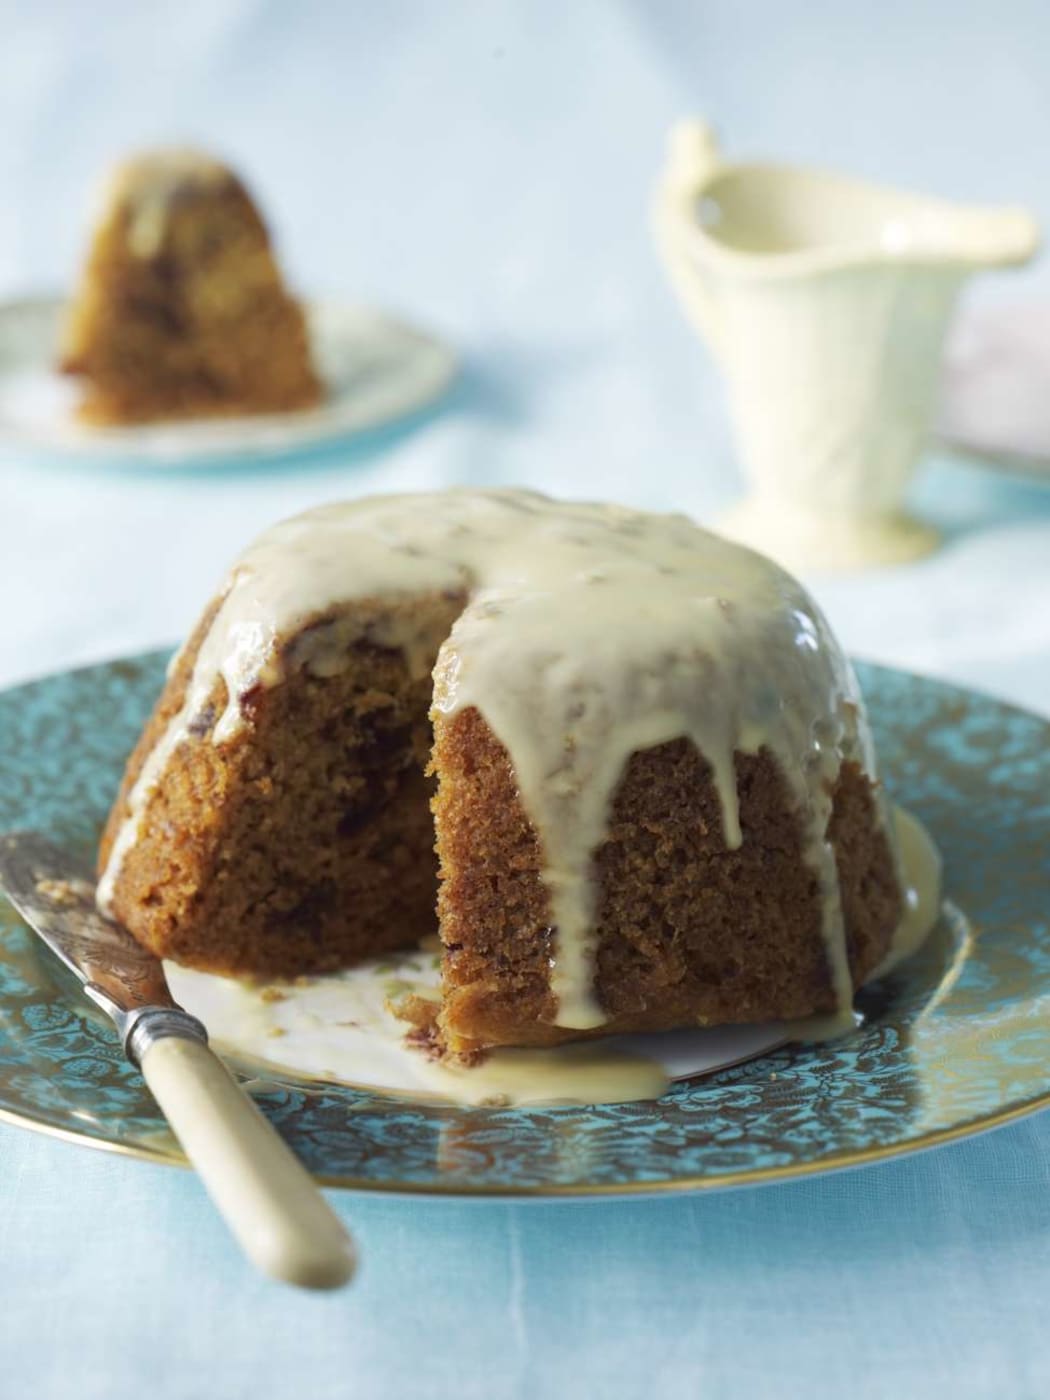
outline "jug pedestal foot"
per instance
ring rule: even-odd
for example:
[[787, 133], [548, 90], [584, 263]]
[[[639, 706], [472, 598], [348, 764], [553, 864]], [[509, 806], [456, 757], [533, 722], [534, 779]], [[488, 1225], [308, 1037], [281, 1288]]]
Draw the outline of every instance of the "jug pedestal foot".
[[833, 512], [759, 496], [748, 496], [715, 522], [715, 528], [731, 538], [773, 558], [791, 572], [838, 571], [904, 563], [927, 554], [936, 548], [941, 537], [933, 527], [901, 511], [883, 515], [857, 515]]

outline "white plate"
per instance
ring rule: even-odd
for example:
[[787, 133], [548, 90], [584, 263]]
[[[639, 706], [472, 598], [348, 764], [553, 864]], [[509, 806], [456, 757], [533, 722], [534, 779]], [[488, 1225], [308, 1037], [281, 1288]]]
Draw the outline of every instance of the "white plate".
[[325, 303], [307, 307], [312, 350], [329, 395], [319, 407], [286, 414], [176, 422], [116, 428], [94, 428], [77, 422], [73, 414], [79, 391], [77, 383], [53, 370], [64, 302], [58, 297], [35, 297], [0, 304], [0, 443], [116, 462], [146, 462], [158, 466], [177, 466], [207, 459], [277, 455], [373, 429], [421, 410], [447, 391], [458, 365], [453, 351], [438, 341], [377, 311]]

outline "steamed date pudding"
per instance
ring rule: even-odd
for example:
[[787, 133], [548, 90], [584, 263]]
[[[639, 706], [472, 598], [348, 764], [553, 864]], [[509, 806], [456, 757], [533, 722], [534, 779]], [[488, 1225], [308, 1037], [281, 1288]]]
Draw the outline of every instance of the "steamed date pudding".
[[317, 509], [271, 528], [242, 554], [173, 663], [165, 690], [131, 758], [101, 845], [99, 903], [156, 954], [203, 970], [268, 978], [333, 970], [439, 932], [443, 948], [441, 1001], [403, 1009], [448, 1054], [465, 1057], [488, 1046], [544, 1046], [595, 1034], [789, 1018], [842, 1010], [887, 953], [903, 909], [901, 882], [857, 681], [819, 611], [801, 587], [774, 564], [675, 515], [646, 514], [610, 505], [557, 502], [527, 491], [455, 491], [366, 499]]
[[304, 311], [285, 289], [264, 221], [245, 187], [230, 169], [205, 153], [176, 149], [144, 153], [119, 166], [108, 181], [89, 252], [63, 331], [59, 367], [80, 380], [84, 391], [78, 412], [81, 420], [100, 426], [186, 418], [283, 412], [317, 405], [323, 393], [312, 363]]

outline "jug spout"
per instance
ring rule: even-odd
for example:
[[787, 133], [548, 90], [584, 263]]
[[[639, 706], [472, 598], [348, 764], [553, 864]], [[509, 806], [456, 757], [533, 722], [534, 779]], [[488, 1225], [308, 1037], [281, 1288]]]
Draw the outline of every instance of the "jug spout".
[[[944, 210], [931, 210], [918, 220], [914, 252], [922, 254], [923, 233], [928, 234], [930, 244], [946, 259], [972, 268], [1020, 265], [1029, 261], [1039, 249], [1040, 237], [1038, 224], [1028, 212], [1020, 208], [974, 208], [945, 206]], [[909, 250], [902, 247], [901, 254], [907, 258]]]

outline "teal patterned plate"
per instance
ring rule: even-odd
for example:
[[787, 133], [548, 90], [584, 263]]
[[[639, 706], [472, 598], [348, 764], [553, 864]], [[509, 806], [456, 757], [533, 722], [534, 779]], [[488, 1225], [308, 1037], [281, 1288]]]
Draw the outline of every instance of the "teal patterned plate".
[[[318, 1177], [329, 1184], [381, 1191], [475, 1195], [611, 1194], [742, 1185], [870, 1162], [978, 1132], [1050, 1104], [1050, 723], [980, 695], [891, 670], [863, 665], [861, 671], [888, 789], [927, 825], [944, 854], [946, 905], [925, 950], [891, 977], [861, 993], [864, 1026], [845, 1040], [782, 1049], [704, 1079], [678, 1084], [658, 1103], [534, 1109], [465, 1109], [278, 1077], [251, 1084], [258, 1101]], [[0, 1118], [83, 1143], [163, 1162], [183, 1160], [140, 1078], [124, 1061], [111, 1028], [0, 898]], [[156, 654], [55, 676], [0, 695], [0, 827], [34, 827], [78, 852], [92, 848], [130, 746], [162, 681], [166, 655]]]

